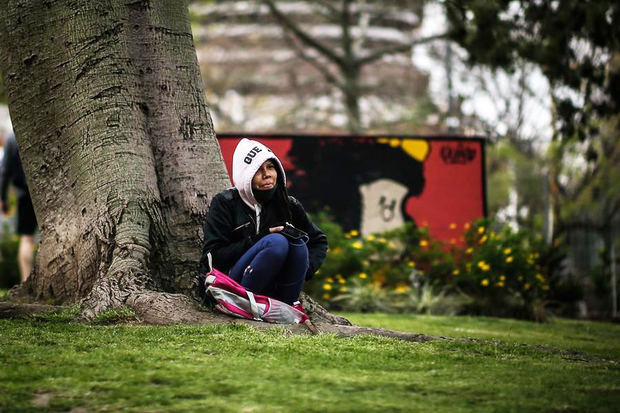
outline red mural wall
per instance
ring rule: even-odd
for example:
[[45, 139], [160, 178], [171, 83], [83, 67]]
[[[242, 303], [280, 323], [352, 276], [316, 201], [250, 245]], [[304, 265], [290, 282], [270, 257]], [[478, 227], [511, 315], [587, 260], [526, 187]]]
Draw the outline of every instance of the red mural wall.
[[345, 230], [357, 229], [365, 235], [398, 227], [410, 219], [420, 226], [428, 227], [431, 236], [449, 243], [460, 244], [460, 237], [466, 224], [486, 215], [486, 197], [484, 159], [484, 140], [480, 138], [436, 137], [372, 136], [236, 135], [220, 134], [218, 138], [227, 169], [231, 176], [232, 156], [237, 142], [243, 137], [258, 140], [272, 149], [284, 165], [290, 194], [298, 198], [310, 213], [327, 208]]

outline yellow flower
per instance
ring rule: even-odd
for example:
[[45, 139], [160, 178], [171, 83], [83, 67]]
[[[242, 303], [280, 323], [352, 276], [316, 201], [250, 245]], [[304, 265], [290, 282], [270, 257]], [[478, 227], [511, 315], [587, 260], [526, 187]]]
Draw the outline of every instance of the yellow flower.
[[368, 235], [366, 238], [367, 241], [373, 241], [377, 238], [375, 236], [371, 234], [372, 235]]
[[339, 278], [338, 281], [340, 284], [345, 284], [346, 282], [343, 278]]
[[343, 236], [347, 239], [350, 239], [351, 237], [348, 233]]
[[460, 274], [460, 273], [459, 269], [455, 269], [452, 271], [452, 275], [457, 276]]
[[512, 251], [512, 249], [510, 248], [505, 248], [503, 251], [503, 252], [505, 255], [509, 255]]
[[535, 275], [536, 279], [542, 283], [545, 282], [545, 277], [538, 273], [538, 274]]
[[419, 244], [421, 247], [425, 247], [428, 246], [428, 241], [426, 240], [420, 240]]
[[478, 228], [478, 233], [481, 234], [485, 231], [485, 227], [483, 226], [482, 226]]
[[395, 288], [394, 291], [397, 293], [402, 293], [410, 290], [410, 288], [407, 284], [403, 283], [399, 283]]
[[480, 244], [484, 244], [488, 239], [488, 236], [487, 235], [483, 235], [485, 236], [481, 237], [480, 242]]
[[529, 283], [525, 283], [524, 285], [524, 289], [527, 290], [529, 290], [531, 288], [531, 284]]
[[473, 248], [471, 247], [467, 249], [466, 252], [467, 254], [471, 254], [473, 252]]
[[449, 228], [452, 230], [456, 229], [457, 225], [456, 223], [450, 223]]
[[355, 230], [351, 230], [349, 234], [350, 234], [350, 236], [356, 237], [360, 234], [359, 233], [358, 231], [354, 229]]
[[367, 260], [365, 260], [361, 263], [366, 267], [370, 265], [370, 262]]
[[415, 266], [415, 262], [414, 261], [410, 261], [406, 264], [410, 267], [414, 267]]
[[341, 247], [337, 247], [335, 248], [331, 251], [333, 255], [334, 254], [340, 254], [342, 252], [342, 248]]
[[481, 282], [481, 285], [485, 287], [489, 285], [489, 280], [485, 278], [485, 280], [484, 278]]
[[521, 275], [520, 274], [517, 278], [517, 280], [521, 282], [522, 280], [523, 282], [523, 276]]
[[463, 227], [464, 227], [465, 230], [468, 230], [471, 226], [472, 225], [468, 222], [466, 223], [465, 223]]
[[325, 280], [329, 283], [333, 283], [334, 282], [333, 278], [329, 277]]
[[484, 261], [482, 260], [478, 262], [477, 265], [482, 271], [489, 271], [491, 266]]
[[346, 292], [347, 290], [347, 288], [345, 287], [340, 287], [339, 291], [342, 292]]
[[543, 289], [541, 290], [548, 291], [550, 287], [548, 285], [544, 285], [541, 287]]
[[505, 281], [506, 279], [505, 275], [502, 275], [499, 277], [500, 281]]
[[385, 238], [381, 237], [377, 240], [381, 243], [386, 243], [387, 241]]
[[326, 293], [322, 295], [323, 299], [327, 299], [326, 300], [330, 298], [330, 294]]
[[508, 256], [505, 261], [507, 262], [505, 263], [509, 263], [513, 262], [514, 258], [512, 256]]
[[359, 274], [359, 278], [361, 279], [365, 279], [369, 276], [364, 272], [363, 272]]
[[327, 291], [333, 290], [332, 289], [332, 285], [327, 283], [323, 284], [323, 289]]
[[498, 283], [497, 281], [496, 286], [500, 287], [504, 287], [504, 282], [502, 281], [499, 282]]
[[361, 242], [357, 241], [353, 243], [352, 246], [355, 249], [361, 249], [363, 248], [363, 244]]
[[388, 248], [390, 249], [394, 249], [396, 248], [396, 244], [394, 244], [394, 243], [390, 241], [388, 244]]

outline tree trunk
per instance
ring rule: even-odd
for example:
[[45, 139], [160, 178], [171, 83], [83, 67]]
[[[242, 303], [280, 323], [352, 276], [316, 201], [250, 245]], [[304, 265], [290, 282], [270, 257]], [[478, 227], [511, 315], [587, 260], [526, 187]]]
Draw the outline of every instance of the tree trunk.
[[[0, 0], [1, 68], [7, 88], [12, 119], [40, 229], [41, 243], [34, 269], [27, 283], [14, 294], [26, 299], [57, 303], [81, 302], [85, 317], [92, 318], [104, 310], [126, 306], [134, 308], [141, 319], [153, 323], [192, 322], [222, 322], [226, 317], [202, 311], [192, 299], [202, 241], [202, 227], [211, 197], [230, 184], [204, 97], [185, 1], [143, 0]], [[313, 320], [335, 324], [350, 324], [346, 319], [331, 315], [305, 295], [303, 299]]]
[[152, 310], [158, 300], [171, 306], [188, 303], [183, 297], [162, 292], [189, 293], [195, 275], [202, 241], [201, 228], [210, 199], [229, 184], [228, 178], [205, 101], [185, 2], [157, 0], [0, 0], [3, 65], [12, 119], [41, 232], [41, 246], [26, 289], [38, 300], [57, 302], [74, 302], [83, 299], [87, 315], [127, 304]]

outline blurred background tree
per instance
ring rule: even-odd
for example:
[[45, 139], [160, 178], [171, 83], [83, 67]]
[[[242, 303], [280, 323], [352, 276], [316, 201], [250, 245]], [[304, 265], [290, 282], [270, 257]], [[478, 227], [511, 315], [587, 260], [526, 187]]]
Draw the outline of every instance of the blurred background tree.
[[279, 1], [194, 1], [190, 7], [193, 18], [199, 61], [208, 63], [201, 66], [209, 100], [214, 113], [218, 130], [255, 131], [333, 131], [366, 132], [374, 130], [384, 132], [437, 131], [437, 123], [428, 121], [428, 116], [437, 111], [428, 96], [428, 74], [416, 69], [411, 58], [412, 47], [448, 36], [445, 30], [436, 34], [424, 35], [419, 31], [424, 18], [425, 1]]
[[620, 202], [620, 195], [614, 182], [619, 170], [618, 147], [620, 129], [617, 118], [620, 90], [620, 8], [615, 1], [510, 1], [484, 2], [473, 0], [446, 1], [446, 10], [452, 29], [451, 38], [468, 52], [468, 64], [516, 71], [524, 61], [536, 65], [542, 72], [550, 84], [553, 142], [545, 158], [554, 220], [552, 235], [555, 246], [565, 245], [572, 249], [569, 271], [581, 270], [592, 271], [592, 257], [596, 257], [598, 244], [603, 248], [603, 272], [611, 277], [611, 314], [616, 317], [617, 305], [614, 244], [618, 237]]

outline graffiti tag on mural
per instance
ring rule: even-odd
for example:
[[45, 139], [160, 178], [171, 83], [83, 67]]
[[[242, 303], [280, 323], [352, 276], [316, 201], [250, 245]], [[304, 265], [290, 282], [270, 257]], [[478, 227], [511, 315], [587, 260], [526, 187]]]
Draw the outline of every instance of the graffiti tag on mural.
[[461, 143], [459, 143], [456, 145], [446, 144], [442, 146], [440, 151], [441, 157], [444, 163], [451, 164], [466, 164], [472, 162], [476, 157], [476, 150], [470, 147], [467, 147]]

